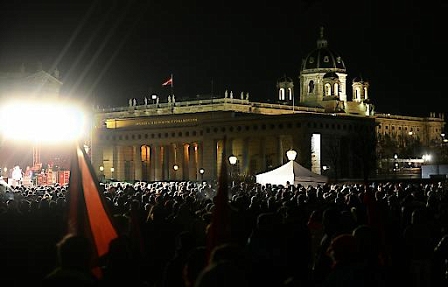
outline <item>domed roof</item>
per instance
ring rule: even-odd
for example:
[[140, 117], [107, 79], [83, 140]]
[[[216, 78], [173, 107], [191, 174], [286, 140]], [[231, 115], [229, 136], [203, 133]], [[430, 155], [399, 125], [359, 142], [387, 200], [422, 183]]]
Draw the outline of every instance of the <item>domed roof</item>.
[[318, 38], [317, 43], [317, 48], [309, 53], [302, 63], [302, 71], [307, 70], [311, 70], [322, 69], [326, 70], [331, 69], [337, 70], [345, 73], [346, 68], [344, 62], [341, 57], [338, 53], [328, 48], [327, 40], [323, 36], [323, 27], [321, 27], [319, 40]]
[[363, 76], [356, 76], [358, 77], [354, 77], [352, 80], [352, 83], [358, 83], [356, 82], [362, 83], [367, 82], [361, 77]]
[[285, 75], [281, 77], [277, 80], [277, 83], [286, 82], [293, 82], [293, 79]]
[[284, 76], [278, 79], [277, 82], [277, 88], [284, 87], [282, 88], [288, 87], [292, 87], [294, 86], [293, 79], [284, 75]]

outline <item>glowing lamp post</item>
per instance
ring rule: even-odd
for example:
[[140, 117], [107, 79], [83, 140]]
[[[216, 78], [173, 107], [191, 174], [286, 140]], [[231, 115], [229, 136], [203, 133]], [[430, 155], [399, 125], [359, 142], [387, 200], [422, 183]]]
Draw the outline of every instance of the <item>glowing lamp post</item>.
[[111, 179], [115, 178], [114, 177], [114, 171], [115, 171], [114, 167], [112, 167], [110, 168], [111, 174]]
[[394, 159], [394, 164], [393, 171], [398, 172], [399, 170], [398, 155], [396, 152], [393, 157]]
[[104, 166], [100, 166], [99, 168], [100, 172], [100, 181], [103, 182], [104, 176]]
[[158, 96], [156, 94], [152, 94], [151, 97], [153, 105], [154, 103], [155, 105]]
[[287, 151], [286, 154], [287, 157], [289, 161], [294, 161], [297, 155], [297, 152], [295, 150], [291, 149]]
[[174, 177], [176, 178], [174, 178], [176, 181], [177, 177], [176, 173], [179, 168], [180, 167], [176, 164], [175, 163], [173, 167], [174, 173]]
[[234, 183], [234, 169], [238, 159], [237, 158], [235, 155], [230, 155], [228, 159], [231, 166], [230, 175], [232, 182], [232, 187]]
[[199, 172], [201, 176], [201, 181], [203, 181], [203, 177], [205, 172], [205, 169], [204, 168], [200, 168], [199, 171]]

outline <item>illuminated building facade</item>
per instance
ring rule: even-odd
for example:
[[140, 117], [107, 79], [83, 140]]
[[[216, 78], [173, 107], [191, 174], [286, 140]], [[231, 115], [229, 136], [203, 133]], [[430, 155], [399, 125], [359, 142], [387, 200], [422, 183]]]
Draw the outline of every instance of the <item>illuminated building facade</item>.
[[331, 171], [333, 178], [362, 179], [367, 175], [374, 176], [378, 171], [377, 163], [380, 139], [388, 137], [396, 141], [397, 145], [406, 146], [405, 138], [410, 136], [417, 137], [421, 145], [429, 147], [439, 137], [444, 128], [444, 116], [433, 113], [428, 117], [414, 117], [376, 113], [369, 94], [369, 83], [360, 78], [354, 78], [351, 85], [352, 97], [347, 96], [347, 75], [344, 60], [329, 47], [321, 29], [316, 49], [310, 52], [302, 63], [299, 79], [300, 97], [294, 96], [294, 81], [285, 76], [277, 81], [277, 104], [251, 102], [247, 93], [235, 96], [227, 91], [222, 96], [213, 99], [190, 101], [161, 101], [105, 110], [96, 110], [92, 141], [92, 160], [94, 167], [101, 167], [104, 178], [113, 178], [123, 181], [141, 181], [217, 179], [221, 162], [222, 148], [226, 147], [226, 156], [235, 155], [238, 161], [229, 168], [240, 177], [250, 177], [274, 168], [286, 162], [286, 151], [293, 149], [298, 151], [297, 162], [319, 174]]

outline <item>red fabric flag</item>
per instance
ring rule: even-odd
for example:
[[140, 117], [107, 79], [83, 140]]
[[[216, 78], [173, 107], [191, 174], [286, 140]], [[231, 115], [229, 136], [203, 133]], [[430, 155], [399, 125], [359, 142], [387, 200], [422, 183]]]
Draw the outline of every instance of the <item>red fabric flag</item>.
[[161, 85], [164, 86], [171, 85], [172, 88], [173, 84], [173, 77], [171, 74], [171, 77]]
[[218, 188], [216, 196], [213, 198], [214, 206], [212, 218], [207, 230], [207, 259], [210, 260], [210, 256], [214, 248], [222, 244], [230, 242], [231, 238], [231, 224], [229, 200], [229, 196], [227, 174], [227, 166], [225, 148], [225, 137], [224, 140], [223, 151], [222, 153], [221, 168], [218, 180]]
[[[75, 155], [71, 160], [71, 165], [68, 195], [68, 228], [67, 232], [87, 237], [91, 240], [94, 256], [94, 265], [99, 264], [99, 259], [109, 251], [109, 243], [118, 236], [117, 230], [112, 221], [110, 212], [105, 198], [100, 191], [99, 184], [87, 155], [83, 148], [77, 146]], [[100, 278], [102, 275], [98, 266], [94, 266], [93, 270], [96, 276]]]

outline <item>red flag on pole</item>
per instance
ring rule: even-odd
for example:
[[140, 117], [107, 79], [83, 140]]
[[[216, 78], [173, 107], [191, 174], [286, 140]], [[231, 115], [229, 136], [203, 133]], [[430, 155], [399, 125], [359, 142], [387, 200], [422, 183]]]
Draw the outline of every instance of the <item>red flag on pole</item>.
[[227, 167], [225, 145], [226, 138], [224, 138], [222, 151], [221, 168], [218, 180], [218, 188], [216, 196], [213, 198], [214, 206], [212, 218], [207, 230], [207, 259], [209, 260], [212, 252], [215, 247], [222, 244], [230, 242], [231, 238], [231, 224], [229, 200], [228, 182], [227, 177]]
[[[110, 212], [105, 198], [100, 191], [99, 184], [90, 161], [84, 149], [77, 146], [75, 155], [71, 160], [71, 164], [68, 195], [68, 233], [79, 235], [86, 237], [91, 241], [94, 251], [94, 263], [98, 264], [100, 258], [108, 252], [110, 241], [118, 237], [117, 230], [112, 221]], [[94, 266], [93, 272], [100, 278], [101, 274], [99, 266]]]
[[173, 87], [173, 75], [171, 74], [170, 78], [161, 85], [164, 86], [171, 85], [169, 86]]

